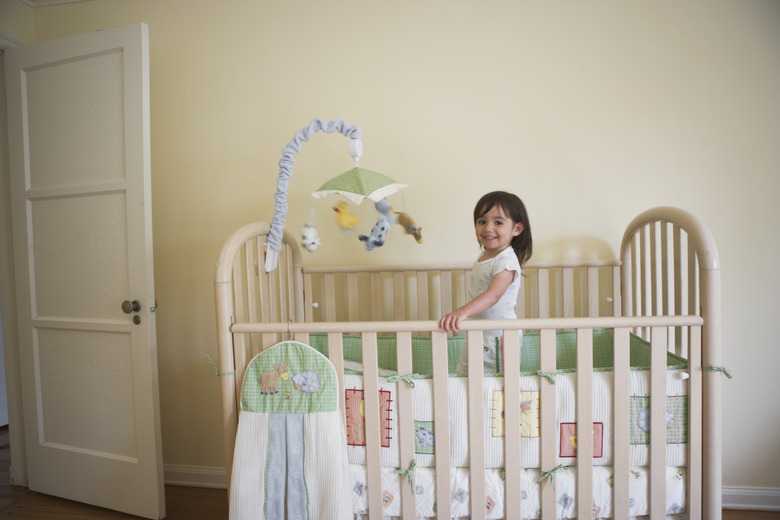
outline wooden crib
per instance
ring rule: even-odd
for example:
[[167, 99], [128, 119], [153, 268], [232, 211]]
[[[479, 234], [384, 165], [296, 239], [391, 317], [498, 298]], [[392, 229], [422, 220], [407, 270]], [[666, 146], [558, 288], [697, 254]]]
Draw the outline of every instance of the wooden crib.
[[[539, 518], [555, 519], [566, 506], [556, 492], [555, 474], [562, 469], [560, 397], [561, 376], [556, 351], [562, 333], [575, 339], [576, 373], [567, 375], [576, 394], [576, 452], [565, 469], [576, 481], [576, 518], [598, 518], [594, 492], [594, 438], [601, 434], [595, 431], [593, 395], [601, 377], [594, 369], [594, 340], [606, 330], [611, 341], [608, 382], [612, 386], [609, 407], [610, 518], [628, 518], [636, 514], [629, 490], [637, 448], [645, 455], [648, 485], [647, 513], [653, 519], [676, 513], [692, 519], [721, 517], [720, 281], [717, 250], [708, 229], [693, 216], [677, 208], [663, 207], [643, 212], [627, 226], [618, 259], [530, 263], [523, 270], [523, 286], [518, 298], [518, 321], [468, 321], [463, 328], [470, 344], [481, 344], [482, 330], [503, 329], [507, 359], [517, 359], [517, 331], [538, 339], [539, 364], [533, 368], [538, 382], [538, 434]], [[388, 383], [378, 347], [386, 336], [394, 337], [393, 373], [408, 377], [417, 366], [412, 344], [420, 336], [430, 340], [431, 373], [424, 377], [431, 388], [434, 424], [449, 425], [453, 418], [447, 390], [462, 383], [450, 377], [447, 334], [437, 328], [438, 317], [464, 303], [470, 265], [304, 267], [295, 238], [286, 233], [278, 270], [262, 273], [268, 224], [260, 222], [241, 227], [224, 244], [216, 270], [217, 325], [228, 478], [232, 467], [244, 369], [254, 355], [284, 339], [324, 344], [339, 377], [341, 418], [345, 421], [346, 340], [358, 338], [365, 406], [365, 467], [367, 517], [373, 520], [387, 515], [381, 466], [387, 465], [380, 438], [384, 429], [379, 393]], [[528, 376], [524, 366], [509, 362], [503, 367], [502, 462], [499, 471], [504, 491], [502, 507], [504, 518], [525, 518], [521, 480], [528, 477], [528, 457], [524, 443], [520, 380]], [[469, 497], [486, 497], [486, 456], [494, 442], [482, 427], [487, 411], [483, 391], [492, 380], [482, 373], [481, 349], [469, 349], [470, 367], [467, 381]], [[673, 378], [686, 394], [687, 443], [683, 444], [685, 499], [683, 508], [669, 511], [667, 496], [667, 388]], [[414, 389], [396, 379], [395, 464], [404, 481], [420, 456], [415, 445]], [[629, 444], [633, 426], [630, 381], [645, 373], [648, 395], [663, 397], [648, 401], [650, 417], [647, 446]], [[455, 516], [448, 476], [462, 470], [454, 457], [433, 456], [430, 469], [438, 476], [435, 488], [435, 512], [437, 519]], [[400, 517], [415, 518], [418, 514], [415, 486], [399, 485]], [[632, 372], [635, 337], [647, 342], [649, 366]], [[448, 427], [436, 428], [436, 453], [449, 454], [455, 441]], [[490, 501], [468, 500], [468, 515], [474, 519], [491, 518]], [[669, 355], [685, 362], [682, 370], [668, 371]]]

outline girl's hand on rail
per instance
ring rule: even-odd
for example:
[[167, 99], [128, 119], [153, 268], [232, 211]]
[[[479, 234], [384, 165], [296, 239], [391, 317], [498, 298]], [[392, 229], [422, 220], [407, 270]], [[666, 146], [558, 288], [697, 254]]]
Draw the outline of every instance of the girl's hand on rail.
[[445, 315], [440, 319], [439, 326], [442, 329], [449, 332], [457, 333], [463, 320], [464, 320], [468, 317], [467, 314], [459, 310], [453, 312]]

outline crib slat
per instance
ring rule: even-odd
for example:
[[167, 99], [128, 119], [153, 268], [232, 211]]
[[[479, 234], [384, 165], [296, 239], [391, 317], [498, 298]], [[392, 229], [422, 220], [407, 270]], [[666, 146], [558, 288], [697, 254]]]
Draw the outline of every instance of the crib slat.
[[599, 294], [599, 268], [595, 267], [588, 267], [587, 270], [588, 283], [587, 281], [588, 303], [588, 316], [592, 317], [596, 317], [600, 315]]
[[398, 321], [402, 321], [406, 319], [405, 312], [405, 297], [404, 276], [403, 272], [393, 272], [393, 294], [394, 316], [394, 320]]
[[[674, 307], [673, 311], [678, 314], [685, 313], [683, 303], [684, 295], [682, 289], [683, 285], [681, 243], [681, 230], [676, 224], [673, 228], [673, 236], [672, 240], [673, 256], [672, 262], [673, 266], [674, 302]], [[675, 342], [678, 347], [678, 351], [681, 351], [684, 340], [682, 335], [683, 331], [679, 328], [675, 328], [676, 334]]]
[[[592, 404], [593, 351], [593, 331], [589, 329], [577, 329], [577, 397], [577, 425], [576, 429], [577, 443], [577, 498], [578, 504], [592, 504], [593, 450], [593, 423]], [[585, 507], [579, 507], [577, 516], [582, 520], [586, 518], [592, 518], [592, 512]]]
[[381, 278], [381, 273], [377, 272], [371, 272], [370, 277], [371, 311], [371, 321], [380, 321], [382, 318], [382, 303]]
[[688, 517], [693, 520], [700, 520], [703, 516], [702, 506], [703, 502], [703, 489], [702, 472], [703, 456], [702, 451], [703, 417], [702, 395], [703, 395], [701, 362], [701, 327], [689, 327], [690, 339], [688, 348], [689, 380], [688, 413], [689, 436], [688, 441]]
[[548, 318], [550, 315], [550, 298], [549, 291], [550, 293], [549, 278], [549, 270], [545, 268], [538, 268], [538, 308], [539, 318]]
[[659, 307], [660, 305], [658, 286], [659, 288], [658, 262], [657, 257], [658, 251], [657, 222], [649, 225], [649, 248], [648, 258], [650, 265], [650, 279], [648, 289], [650, 296], [650, 315], [660, 315]]
[[698, 291], [696, 285], [696, 265], [695, 252], [693, 248], [693, 244], [688, 240], [688, 275], [687, 279], [688, 287], [688, 313], [696, 316], [698, 309], [696, 298]]
[[428, 276], [427, 272], [421, 271], [416, 274], [417, 282], [417, 312], [418, 320], [429, 320], [428, 313]]
[[343, 334], [339, 332], [327, 333], [328, 357], [335, 367], [338, 381], [339, 390], [339, 405], [341, 412], [342, 422], [346, 427], [346, 415], [345, 394], [343, 362]]
[[244, 277], [244, 289], [246, 292], [246, 310], [248, 315], [248, 319], [252, 321], [257, 321], [260, 316], [258, 316], [258, 307], [257, 286], [256, 281], [260, 279], [259, 271], [253, 255], [253, 249], [247, 245], [244, 249], [244, 266], [245, 270]]
[[304, 285], [304, 318], [306, 322], [314, 322], [313, 310], [314, 306], [313, 296], [312, 275], [307, 273], [303, 275]]
[[325, 320], [329, 322], [336, 321], [336, 300], [335, 279], [335, 275], [331, 273], [323, 274], [325, 293]]
[[616, 266], [612, 268], [613, 278], [612, 276], [613, 290], [613, 310], [614, 316], [622, 316], [622, 296], [620, 287], [621, 287], [621, 266]]
[[[504, 357], [502, 364], [505, 377], [504, 382], [504, 403], [505, 425], [504, 431], [505, 475], [505, 490], [521, 490], [521, 473], [522, 463], [521, 438], [522, 432], [520, 398], [520, 363], [516, 363], [520, 356], [520, 339], [518, 330], [505, 330], [504, 335]], [[505, 517], [509, 520], [519, 520], [521, 516], [521, 508], [522, 494], [518, 492], [505, 492]]]
[[[540, 378], [540, 402], [545, 404], [541, 407], [540, 458], [542, 471], [551, 471], [556, 465], [556, 425], [557, 407], [556, 390], [554, 385], [544, 378]], [[556, 373], [556, 330], [544, 329], [540, 331], [540, 369], [545, 372]], [[541, 492], [542, 520], [556, 520], [556, 496], [554, 488], [549, 481], [544, 481]]]
[[669, 256], [669, 244], [668, 227], [667, 223], [661, 223], [661, 254], [660, 258], [661, 276], [661, 292], [662, 304], [661, 315], [669, 315], [672, 302], [670, 302], [669, 279], [669, 264], [668, 260]]
[[441, 518], [451, 518], [451, 498], [450, 481], [451, 467], [450, 462], [451, 444], [449, 428], [450, 421], [449, 412], [448, 382], [447, 333], [435, 330], [432, 334], [433, 382], [433, 402], [436, 437], [436, 450], [435, 463], [437, 479], [436, 486], [437, 516]]
[[358, 278], [357, 273], [347, 273], [347, 294], [348, 316], [349, 321], [359, 321], [358, 283]]
[[452, 312], [453, 308], [452, 303], [453, 299], [452, 276], [452, 271], [448, 270], [441, 271], [440, 279], [441, 287], [441, 294], [440, 301], [441, 305], [440, 312], [443, 315]]
[[574, 310], [574, 269], [566, 267], [562, 269], [563, 293], [563, 317], [572, 317], [575, 315]]
[[[258, 266], [256, 267], [258, 288], [257, 296], [260, 300], [260, 304], [259, 308], [263, 320], [272, 321], [276, 321], [275, 308], [275, 296], [270, 279], [270, 275]], [[276, 343], [278, 336], [277, 334], [264, 333], [260, 337], [260, 344], [258, 350], [262, 350]], [[255, 255], [258, 260], [264, 257], [264, 247], [258, 239], [253, 242], [255, 249]], [[245, 282], [248, 286], [250, 278], [246, 278]], [[250, 248], [248, 243], [247, 248]]]
[[[410, 462], [415, 459], [414, 430], [414, 401], [413, 390], [409, 385], [402, 382], [397, 382], [399, 449], [401, 467], [407, 467]], [[412, 336], [410, 332], [400, 332], [396, 335], [397, 341], [397, 370], [400, 375], [412, 374], [413, 370], [412, 357]], [[416, 497], [404, 476], [401, 483], [402, 518], [414, 518], [416, 514]], [[411, 476], [414, 482], [414, 471]]]
[[369, 520], [382, 520], [382, 514], [383, 508], [382, 499], [381, 462], [381, 443], [379, 391], [377, 343], [377, 332], [365, 332], [361, 334], [362, 340], [364, 404], [366, 439], [365, 451], [368, 488]]
[[469, 449], [471, 498], [470, 502], [471, 510], [471, 518], [475, 520], [484, 520], [486, 512], [485, 507], [485, 449], [484, 426], [483, 368], [483, 349], [478, 347], [483, 344], [483, 336], [482, 331], [469, 331], [467, 335], [468, 373], [469, 377], [468, 390], [469, 424]]
[[629, 476], [630, 430], [630, 373], [629, 369], [630, 345], [629, 329], [621, 328], [614, 331], [614, 357], [613, 361], [614, 389], [613, 393], [614, 421], [613, 425], [614, 431], [613, 443], [614, 463], [614, 510], [613, 514], [614, 518], [629, 518]]
[[526, 317], [525, 291], [526, 283], [525, 284], [526, 276], [521, 276], [519, 289], [518, 291], [517, 302], [515, 308], [517, 317], [521, 319]]
[[664, 518], [666, 509], [666, 411], [667, 389], [666, 385], [667, 331], [666, 327], [652, 327], [651, 332], [651, 363], [650, 386], [650, 518]]

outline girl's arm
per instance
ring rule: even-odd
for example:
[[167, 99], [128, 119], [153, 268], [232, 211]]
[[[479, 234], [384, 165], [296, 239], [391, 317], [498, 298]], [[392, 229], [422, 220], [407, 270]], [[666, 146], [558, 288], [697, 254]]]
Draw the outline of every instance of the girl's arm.
[[487, 289], [472, 300], [456, 310], [443, 316], [440, 320], [439, 324], [440, 328], [448, 332], [458, 332], [462, 321], [470, 317], [485, 311], [497, 303], [506, 291], [514, 279], [516, 273], [506, 269], [494, 275]]

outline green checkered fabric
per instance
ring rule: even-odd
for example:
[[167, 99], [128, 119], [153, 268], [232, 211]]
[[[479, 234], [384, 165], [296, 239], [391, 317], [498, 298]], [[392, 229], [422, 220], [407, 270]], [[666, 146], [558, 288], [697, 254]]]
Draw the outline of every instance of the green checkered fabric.
[[[666, 435], [668, 444], [683, 444], [688, 442], [687, 418], [688, 414], [688, 396], [667, 396], [666, 416], [667, 428]], [[650, 441], [649, 429], [650, 425], [649, 417], [650, 397], [630, 397], [630, 404], [630, 445], [647, 445]]]
[[247, 368], [242, 387], [241, 403], [243, 411], [266, 413], [305, 413], [334, 411], [338, 409], [338, 384], [334, 368], [328, 359], [307, 345], [295, 342], [284, 342], [273, 346], [254, 357]]
[[[611, 371], [613, 366], [613, 355], [614, 349], [612, 329], [595, 329], [593, 333], [593, 362], [595, 371]], [[576, 362], [577, 350], [575, 330], [563, 330], [556, 333], [556, 369], [563, 372], [576, 372]], [[522, 355], [522, 372], [526, 375], [535, 375], [540, 368], [540, 336], [538, 332], [525, 332], [523, 336]], [[432, 375], [431, 339], [424, 337], [412, 337], [413, 374]], [[650, 370], [650, 343], [638, 336], [630, 334], [630, 365], [632, 370]], [[377, 340], [379, 365], [380, 370], [397, 370], [395, 336], [379, 336]], [[356, 335], [343, 335], [344, 360], [362, 363], [362, 348], [361, 337]], [[448, 368], [450, 374], [454, 375], [464, 342], [465, 336], [448, 337]], [[327, 356], [327, 334], [310, 334], [310, 345]], [[667, 364], [669, 368], [687, 369], [686, 360], [672, 353], [667, 353]]]
[[[433, 371], [431, 348], [431, 339], [424, 337], [412, 337], [412, 354], [413, 374], [432, 375]], [[397, 359], [396, 340], [395, 336], [377, 336], [378, 364], [380, 370], [397, 371]], [[362, 344], [361, 337], [357, 335], [343, 335], [342, 340], [345, 360], [355, 362], [362, 363]], [[448, 338], [448, 372], [454, 375], [465, 338], [461, 336]], [[327, 334], [314, 333], [309, 336], [310, 345], [328, 357]]]

